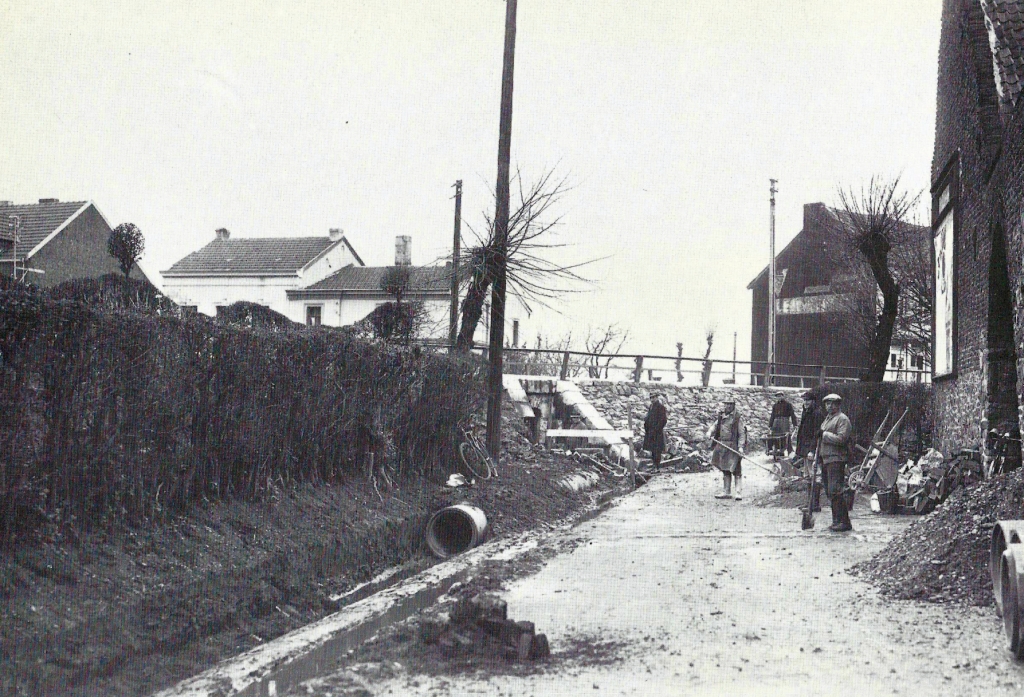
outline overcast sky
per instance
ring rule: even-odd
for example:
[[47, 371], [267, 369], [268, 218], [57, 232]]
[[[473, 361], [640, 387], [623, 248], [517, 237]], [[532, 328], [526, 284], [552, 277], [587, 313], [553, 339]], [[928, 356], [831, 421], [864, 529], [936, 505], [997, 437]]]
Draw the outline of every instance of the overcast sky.
[[[213, 239], [214, 229], [227, 226], [235, 237], [323, 235], [340, 226], [368, 265], [392, 264], [396, 234], [412, 235], [414, 264], [433, 260], [451, 247], [454, 180], [465, 180], [464, 217], [478, 225], [495, 182], [504, 3], [499, 0], [333, 0], [321, 2], [61, 2], [0, 0], [0, 67], [0, 198], [28, 203], [42, 197], [94, 200], [111, 223], [135, 222], [146, 234], [145, 270], [158, 272]], [[716, 356], [731, 356], [733, 331], [739, 334], [739, 358], [749, 357], [750, 281], [768, 261], [768, 178], [779, 178], [777, 233], [779, 249], [800, 230], [803, 203], [834, 200], [837, 185], [859, 185], [873, 174], [901, 175], [910, 190], [927, 190], [934, 129], [935, 82], [941, 3], [937, 0], [830, 2], [811, 0], [696, 2], [685, 0], [519, 0], [512, 158], [529, 179], [554, 166], [575, 185], [564, 201], [560, 236], [576, 259], [608, 257], [586, 270], [596, 287], [557, 305], [562, 315], [544, 311], [521, 319], [524, 335], [558, 336], [612, 323], [630, 329], [632, 350], [669, 354], [683, 340], [686, 354], [700, 353], [704, 327], [717, 326]]]

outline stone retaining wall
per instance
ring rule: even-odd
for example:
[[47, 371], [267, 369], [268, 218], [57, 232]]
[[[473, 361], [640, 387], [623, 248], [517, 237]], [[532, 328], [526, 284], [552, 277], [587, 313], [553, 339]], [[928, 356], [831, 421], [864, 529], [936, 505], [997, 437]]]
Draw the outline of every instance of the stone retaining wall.
[[779, 398], [785, 398], [793, 404], [798, 419], [802, 408], [801, 396], [805, 390], [794, 388], [766, 388], [750, 386], [689, 386], [670, 383], [640, 383], [592, 380], [576, 380], [581, 392], [614, 428], [627, 429], [629, 412], [633, 413], [633, 428], [639, 444], [643, 437], [643, 421], [650, 403], [651, 390], [665, 394], [669, 422], [666, 428], [666, 441], [669, 445], [675, 437], [681, 437], [691, 449], [705, 444], [705, 434], [708, 427], [716, 418], [724, 399], [732, 397], [747, 426], [750, 449], [761, 449], [762, 439], [768, 432], [768, 419], [773, 405]]

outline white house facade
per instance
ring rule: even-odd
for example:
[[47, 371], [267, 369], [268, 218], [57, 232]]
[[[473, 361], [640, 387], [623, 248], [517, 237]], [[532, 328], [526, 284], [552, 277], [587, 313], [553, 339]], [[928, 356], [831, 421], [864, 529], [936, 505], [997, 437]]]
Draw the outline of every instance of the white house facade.
[[[210, 244], [180, 260], [163, 273], [165, 294], [179, 305], [214, 317], [220, 308], [242, 301], [264, 305], [298, 323], [344, 326], [360, 321], [377, 307], [394, 299], [380, 288], [387, 267], [367, 267], [340, 230], [331, 230], [328, 237], [231, 239], [229, 231], [221, 229]], [[447, 339], [450, 310], [451, 266], [411, 267], [411, 238], [400, 235], [396, 241], [396, 264], [410, 267], [410, 283], [402, 299], [422, 303], [429, 316], [422, 331], [425, 337]]]

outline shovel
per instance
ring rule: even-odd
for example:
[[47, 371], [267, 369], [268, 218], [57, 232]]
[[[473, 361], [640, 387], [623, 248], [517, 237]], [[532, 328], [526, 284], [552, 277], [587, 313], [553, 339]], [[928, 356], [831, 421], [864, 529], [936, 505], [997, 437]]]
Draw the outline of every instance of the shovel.
[[802, 530], [813, 529], [815, 522], [813, 512], [813, 502], [814, 486], [817, 475], [817, 470], [819, 458], [821, 441], [820, 435], [817, 441], [810, 474], [810, 482], [807, 507], [802, 513], [801, 526]]
[[751, 464], [773, 475], [777, 475], [777, 472], [771, 469], [765, 467], [736, 450], [715, 438], [710, 438], [713, 442], [721, 446], [727, 450], [737, 455]]

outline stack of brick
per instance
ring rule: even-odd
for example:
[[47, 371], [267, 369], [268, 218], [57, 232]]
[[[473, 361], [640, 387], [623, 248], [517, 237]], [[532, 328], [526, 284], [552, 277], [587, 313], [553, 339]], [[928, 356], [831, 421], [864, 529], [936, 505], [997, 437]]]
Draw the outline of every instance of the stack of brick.
[[462, 598], [455, 605], [446, 620], [441, 617], [425, 618], [420, 625], [420, 637], [424, 644], [438, 646], [442, 655], [448, 658], [472, 655], [496, 657], [522, 662], [545, 659], [551, 655], [546, 635], [536, 633], [534, 623], [527, 621], [515, 621], [507, 617], [507, 602], [491, 594], [481, 593], [469, 598]]

